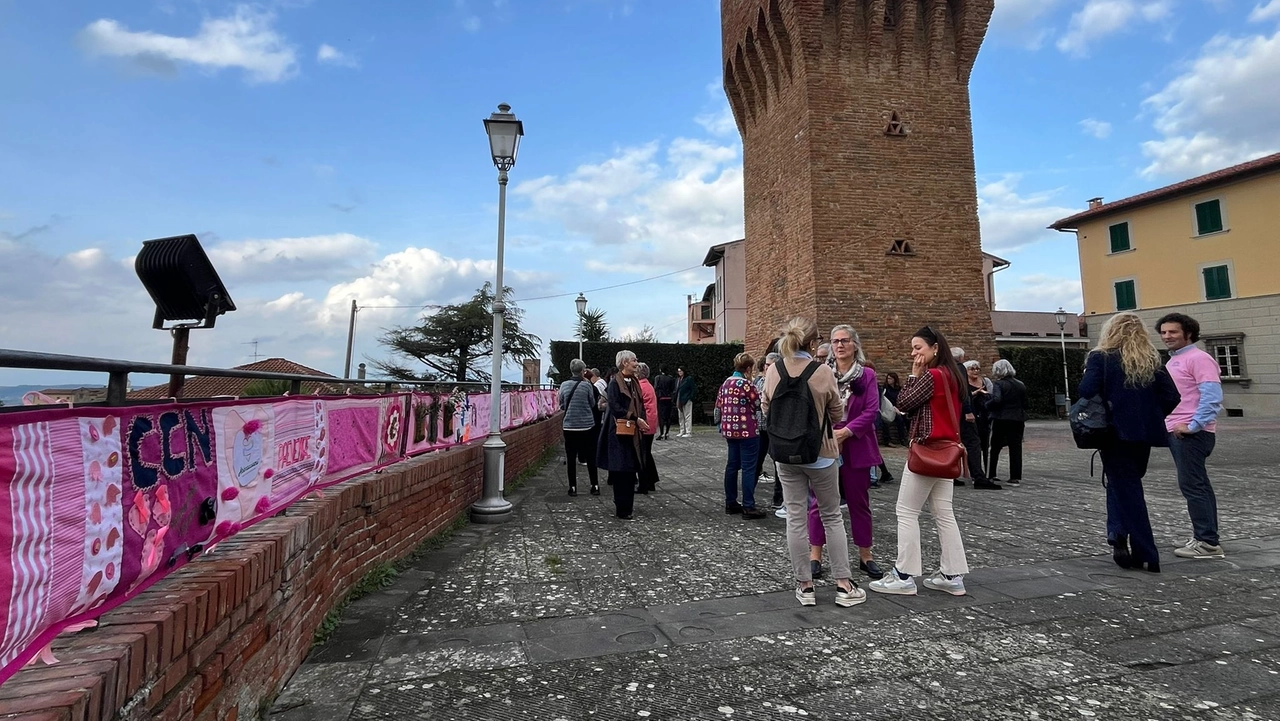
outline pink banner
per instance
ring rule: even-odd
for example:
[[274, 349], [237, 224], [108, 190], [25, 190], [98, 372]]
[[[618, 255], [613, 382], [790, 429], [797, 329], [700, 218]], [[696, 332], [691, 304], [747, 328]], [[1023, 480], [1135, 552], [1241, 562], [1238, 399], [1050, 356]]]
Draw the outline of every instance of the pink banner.
[[[488, 431], [490, 398], [485, 394], [442, 396], [403, 393], [363, 397], [301, 397], [117, 408], [48, 408], [0, 414], [0, 684], [8, 679], [67, 627], [96, 617], [134, 596], [214, 544], [283, 509], [309, 493], [422, 452], [441, 449], [484, 437]], [[515, 426], [547, 417], [556, 409], [555, 391], [524, 391], [504, 394], [504, 416]]]

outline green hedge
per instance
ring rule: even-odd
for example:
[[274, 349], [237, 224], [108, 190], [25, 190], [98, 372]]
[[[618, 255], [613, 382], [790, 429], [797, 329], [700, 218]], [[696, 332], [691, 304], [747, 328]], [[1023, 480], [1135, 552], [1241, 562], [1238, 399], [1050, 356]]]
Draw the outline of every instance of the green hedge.
[[[999, 351], [1001, 358], [1009, 360], [1016, 372], [1016, 377], [1026, 385], [1028, 394], [1028, 413], [1034, 417], [1056, 417], [1055, 396], [1062, 392], [1063, 378], [1063, 359], [1061, 346], [1031, 347], [1000, 347]], [[1070, 396], [1074, 400], [1082, 376], [1087, 350], [1067, 348], [1067, 367], [1070, 384]], [[989, 372], [989, 367], [983, 370]]]
[[[666, 366], [674, 375], [676, 367], [684, 367], [695, 379], [697, 387], [694, 403], [696, 423], [707, 422], [702, 410], [703, 403], [714, 402], [719, 386], [733, 371], [733, 358], [744, 350], [742, 344], [635, 343], [609, 342], [585, 342], [583, 346], [583, 359], [588, 368], [598, 368], [603, 372], [614, 366], [616, 355], [620, 350], [632, 350], [639, 359], [650, 366], [652, 376], [657, 376], [661, 367]], [[567, 378], [570, 363], [578, 354], [578, 341], [551, 341], [551, 361], [557, 371], [556, 382], [560, 383]]]

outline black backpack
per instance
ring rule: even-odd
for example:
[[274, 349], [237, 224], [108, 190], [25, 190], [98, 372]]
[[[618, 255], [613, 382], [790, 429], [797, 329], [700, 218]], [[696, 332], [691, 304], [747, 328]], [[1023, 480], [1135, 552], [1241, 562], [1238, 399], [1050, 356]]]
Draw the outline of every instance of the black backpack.
[[820, 421], [808, 381], [821, 365], [812, 360], [800, 377], [794, 378], [789, 376], [784, 362], [776, 363], [780, 378], [771, 398], [767, 422], [770, 448], [769, 453], [776, 462], [794, 465], [802, 465], [816, 462], [820, 455], [825, 435], [830, 435], [830, 428]]
[[1077, 448], [1084, 449], [1101, 449], [1115, 436], [1110, 422], [1110, 414], [1107, 405], [1100, 396], [1079, 399], [1070, 407], [1068, 416], [1071, 429]]

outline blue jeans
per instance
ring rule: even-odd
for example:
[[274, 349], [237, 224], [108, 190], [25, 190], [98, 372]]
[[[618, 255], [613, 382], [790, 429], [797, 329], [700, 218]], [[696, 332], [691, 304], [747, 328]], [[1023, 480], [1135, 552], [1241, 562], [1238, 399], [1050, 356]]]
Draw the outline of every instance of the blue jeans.
[[757, 479], [757, 459], [759, 448], [759, 437], [742, 439], [726, 439], [728, 444], [728, 458], [725, 470], [724, 481], [726, 507], [738, 502], [738, 472], [742, 472], [742, 506], [747, 509], [754, 509], [756, 505], [754, 495]]
[[1186, 500], [1195, 538], [1211, 545], [1219, 545], [1217, 502], [1206, 468], [1206, 459], [1211, 455], [1216, 443], [1216, 436], [1213, 432], [1202, 431], [1179, 438], [1175, 434], [1169, 433], [1170, 450], [1176, 467], [1179, 487]]

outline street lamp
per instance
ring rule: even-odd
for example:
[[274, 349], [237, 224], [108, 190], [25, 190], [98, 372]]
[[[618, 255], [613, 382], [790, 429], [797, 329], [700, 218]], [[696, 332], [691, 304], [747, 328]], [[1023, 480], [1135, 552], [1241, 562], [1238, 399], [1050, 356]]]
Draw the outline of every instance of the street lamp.
[[588, 301], [581, 292], [575, 301], [578, 317], [578, 333], [579, 337], [578, 352], [578, 359], [583, 360], [583, 317], [588, 305]]
[[1067, 407], [1070, 407], [1069, 383], [1068, 372], [1068, 365], [1065, 344], [1065, 326], [1068, 321], [1069, 314], [1060, 306], [1055, 315], [1055, 319], [1060, 329], [1060, 339], [1062, 351], [1064, 378], [1064, 397]]
[[484, 445], [483, 497], [471, 509], [471, 520], [477, 523], [500, 523], [508, 520], [512, 512], [512, 504], [503, 497], [506, 445], [501, 436], [501, 376], [503, 364], [503, 324], [505, 311], [503, 273], [507, 173], [515, 164], [520, 140], [524, 133], [522, 124], [511, 111], [510, 105], [503, 103], [484, 122], [490, 144], [493, 163], [498, 170], [499, 196], [496, 277], [493, 305], [493, 320], [490, 430]]

